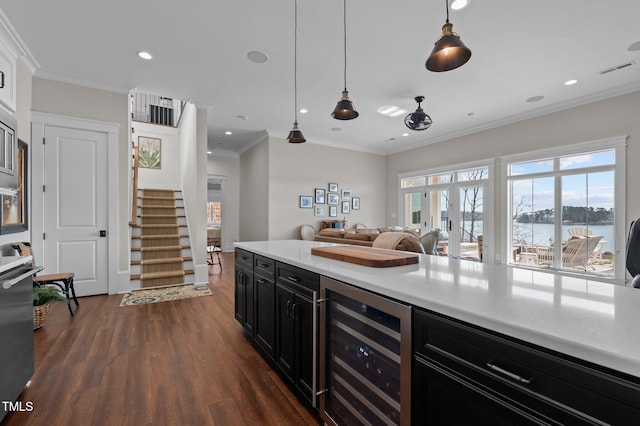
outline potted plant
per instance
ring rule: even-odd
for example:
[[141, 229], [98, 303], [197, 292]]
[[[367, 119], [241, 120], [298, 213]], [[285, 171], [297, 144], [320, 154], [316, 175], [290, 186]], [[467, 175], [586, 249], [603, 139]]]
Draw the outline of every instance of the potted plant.
[[33, 299], [34, 311], [34, 330], [40, 328], [46, 321], [50, 308], [50, 303], [59, 300], [65, 300], [57, 288], [49, 286], [37, 286], [33, 288], [34, 295]]

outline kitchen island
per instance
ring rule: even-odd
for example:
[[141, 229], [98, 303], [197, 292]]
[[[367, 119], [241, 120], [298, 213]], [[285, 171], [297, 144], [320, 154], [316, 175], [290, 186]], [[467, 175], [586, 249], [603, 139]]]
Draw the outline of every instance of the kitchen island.
[[[517, 401], [512, 408], [527, 418], [535, 418], [530, 412], [543, 412], [552, 419], [591, 409], [578, 402], [579, 408], [573, 407], [573, 400], [600, 397], [581, 394], [582, 388], [590, 391], [591, 384], [601, 389], [603, 401], [611, 399], [625, 408], [631, 406], [631, 412], [640, 412], [640, 291], [598, 281], [518, 268], [425, 255], [421, 255], [418, 264], [385, 268], [371, 268], [312, 255], [311, 248], [332, 245], [310, 241], [289, 240], [236, 243], [236, 247], [248, 253], [324, 277], [409, 306], [413, 309], [413, 378], [422, 377], [422, 385], [413, 384], [413, 424], [421, 415], [415, 413], [416, 405], [429, 406], [418, 399], [432, 394], [435, 381], [421, 369], [457, 379], [465, 375], [492, 402], [504, 407], [503, 398]], [[531, 405], [559, 400], [548, 413], [544, 407], [530, 410]], [[530, 365], [545, 373], [534, 380], [527, 376]], [[544, 386], [572, 395], [565, 401], [563, 395], [547, 395]], [[527, 360], [524, 367], [512, 364], [514, 359]], [[583, 417], [598, 419], [601, 409]], [[568, 385], [574, 376], [588, 376]], [[504, 387], [497, 396], [492, 394], [493, 389]], [[566, 377], [554, 370], [571, 371]], [[478, 366], [481, 355], [489, 357]], [[520, 391], [523, 386], [523, 397], [511, 393]], [[495, 372], [499, 378], [488, 377]], [[591, 374], [598, 377], [594, 383]], [[483, 352], [476, 356], [473, 351]]]

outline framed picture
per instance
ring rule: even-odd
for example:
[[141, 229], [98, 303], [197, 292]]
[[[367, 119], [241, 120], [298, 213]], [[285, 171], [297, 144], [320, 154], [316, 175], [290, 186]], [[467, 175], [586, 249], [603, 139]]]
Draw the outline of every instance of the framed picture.
[[299, 207], [302, 208], [306, 208], [310, 209], [313, 208], [313, 197], [311, 196], [300, 196], [299, 199]]
[[350, 212], [350, 202], [348, 201], [344, 201], [342, 202], [342, 206], [341, 213], [344, 214], [349, 214]]
[[318, 204], [324, 204], [325, 202], [325, 190], [320, 188], [316, 188], [315, 191], [315, 203]]
[[337, 217], [337, 206], [329, 206], [329, 216], [332, 217]]
[[360, 208], [360, 198], [358, 197], [353, 197], [352, 200], [352, 209], [355, 210], [359, 210]]
[[339, 200], [339, 195], [338, 193], [334, 193], [330, 192], [327, 195], [327, 204], [330, 205], [339, 205], [340, 199]]
[[325, 206], [320, 206], [316, 205], [315, 208], [314, 215], [317, 216], [325, 216]]
[[161, 139], [141, 136], [138, 137], [139, 158], [139, 168], [160, 169], [161, 167]]
[[17, 181], [17, 189], [15, 194], [3, 194], [0, 198], [1, 206], [0, 234], [5, 234], [21, 232], [28, 230], [28, 219], [27, 202], [28, 196], [27, 192], [28, 188], [28, 181], [27, 183], [28, 172], [27, 168], [28, 164], [28, 145], [21, 140], [18, 140], [18, 145], [16, 169]]
[[342, 192], [342, 199], [350, 199], [351, 197], [351, 190], [345, 189], [343, 189]]
[[338, 184], [336, 183], [329, 183], [328, 186], [328, 192], [338, 192]]

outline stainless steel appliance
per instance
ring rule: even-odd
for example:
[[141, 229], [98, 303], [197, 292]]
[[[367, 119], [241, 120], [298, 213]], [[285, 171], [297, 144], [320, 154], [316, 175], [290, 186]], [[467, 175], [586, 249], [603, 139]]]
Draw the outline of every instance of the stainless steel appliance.
[[15, 133], [17, 126], [16, 120], [0, 107], [0, 188], [4, 188], [14, 190], [17, 188], [16, 160], [17, 158], [17, 140]]
[[33, 295], [32, 276], [42, 268], [33, 266], [31, 262], [31, 256], [7, 256], [0, 258], [0, 340], [1, 344], [0, 355], [0, 421], [7, 415], [7, 410], [11, 409], [10, 404], [14, 402], [29, 381], [34, 371], [33, 313]]
[[326, 277], [321, 277], [320, 286], [321, 316], [320, 327], [320, 415], [327, 425], [367, 424], [409, 425], [411, 416], [411, 307]]

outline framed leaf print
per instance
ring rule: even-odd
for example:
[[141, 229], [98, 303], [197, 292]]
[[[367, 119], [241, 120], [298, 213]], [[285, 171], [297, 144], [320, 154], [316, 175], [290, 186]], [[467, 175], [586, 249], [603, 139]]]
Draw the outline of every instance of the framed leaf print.
[[160, 169], [161, 167], [161, 139], [141, 136], [138, 137], [139, 158], [139, 168]]

